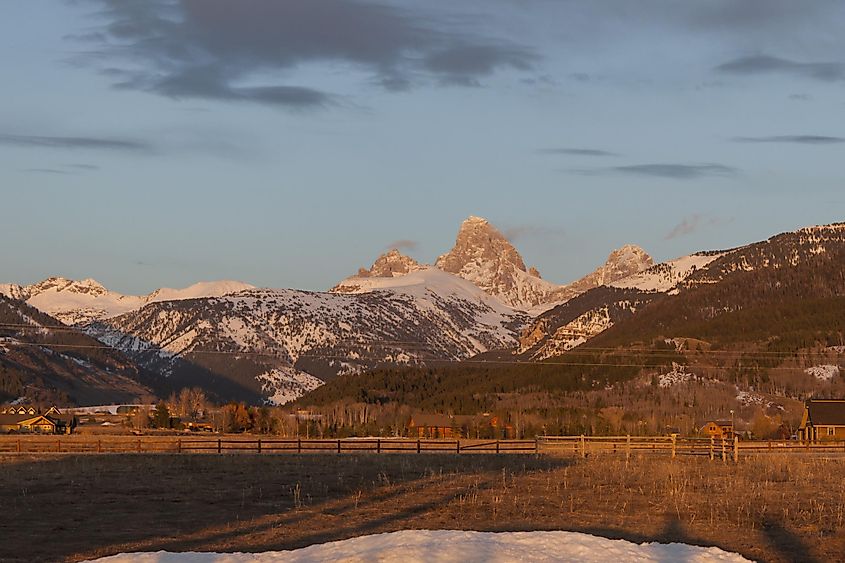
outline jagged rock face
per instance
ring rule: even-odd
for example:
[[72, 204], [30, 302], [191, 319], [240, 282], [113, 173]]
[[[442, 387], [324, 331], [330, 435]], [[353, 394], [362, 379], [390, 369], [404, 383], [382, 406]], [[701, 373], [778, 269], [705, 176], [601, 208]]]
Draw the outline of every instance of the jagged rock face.
[[358, 277], [395, 277], [404, 275], [414, 271], [419, 271], [424, 267], [412, 258], [402, 254], [396, 249], [391, 249], [390, 251], [378, 257], [370, 269], [360, 269], [358, 273]]
[[641, 247], [634, 245], [626, 245], [621, 248], [613, 251], [603, 265], [587, 276], [568, 285], [566, 291], [574, 296], [603, 285], [608, 285], [648, 269], [654, 265], [654, 261]]
[[653, 265], [653, 259], [641, 248], [634, 245], [627, 245], [611, 253], [605, 264], [590, 274], [568, 285], [556, 285], [543, 280], [536, 268], [527, 269], [521, 256], [509, 241], [485, 219], [470, 217], [462, 224], [454, 248], [436, 260], [436, 267], [469, 280], [488, 293], [497, 297], [513, 307], [527, 309], [564, 302], [591, 289], [625, 278], [649, 268]]
[[559, 287], [541, 279], [535, 267], [528, 271], [520, 254], [502, 234], [486, 220], [478, 217], [470, 217], [461, 225], [454, 247], [447, 253], [438, 258], [435, 265], [439, 269], [456, 275], [470, 281], [489, 294], [497, 297], [509, 305], [518, 308], [529, 308], [555, 300], [554, 296]]

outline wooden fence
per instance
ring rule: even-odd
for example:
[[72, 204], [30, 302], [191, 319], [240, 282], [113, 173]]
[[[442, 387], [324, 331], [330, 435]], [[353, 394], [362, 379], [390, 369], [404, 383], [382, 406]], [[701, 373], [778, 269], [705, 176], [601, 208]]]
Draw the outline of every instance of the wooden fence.
[[570, 453], [583, 457], [600, 453], [615, 453], [624, 454], [629, 457], [634, 453], [662, 453], [672, 457], [683, 456], [699, 456], [726, 461], [738, 461], [741, 455], [749, 453], [836, 453], [845, 454], [845, 441], [827, 441], [811, 442], [789, 441], [742, 441], [736, 438], [662, 436], [658, 437], [622, 436], [601, 437], [593, 436], [543, 436], [537, 438], [538, 450], [543, 453]]
[[542, 436], [532, 440], [483, 440], [461, 439], [449, 440], [390, 438], [309, 439], [295, 438], [263, 438], [232, 436], [221, 437], [177, 436], [45, 436], [37, 435], [15, 436], [0, 436], [0, 453], [78, 453], [97, 454], [120, 453], [275, 454], [333, 453], [337, 454], [376, 453], [421, 454], [425, 453], [482, 454], [553, 454], [586, 457], [597, 454], [662, 454], [674, 458], [680, 456], [700, 456], [711, 460], [738, 461], [742, 455], [750, 453], [837, 453], [845, 455], [845, 441], [816, 442], [780, 441], [743, 441], [732, 439], [661, 436], [657, 437], [623, 436], [602, 437], [592, 436]]
[[14, 437], [2, 436], [0, 440], [0, 453], [83, 453], [94, 454], [117, 453], [191, 453], [224, 454], [248, 453], [255, 454], [285, 454], [332, 453], [339, 454], [362, 453], [402, 453], [406, 454], [441, 453], [466, 454], [476, 453], [493, 454], [529, 454], [538, 453], [538, 440], [449, 440], [377, 438], [347, 439], [249, 438], [141, 437], [136, 438], [113, 436], [97, 438], [89, 438], [57, 436], [36, 436]]

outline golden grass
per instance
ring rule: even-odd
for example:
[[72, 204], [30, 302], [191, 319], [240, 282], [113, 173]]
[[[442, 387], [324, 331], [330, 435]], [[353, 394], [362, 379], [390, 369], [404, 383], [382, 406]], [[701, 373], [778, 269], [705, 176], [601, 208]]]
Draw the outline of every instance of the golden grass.
[[206, 455], [0, 456], [0, 537], [0, 560], [74, 560], [124, 551], [189, 550], [224, 551], [259, 551], [285, 549], [361, 535], [410, 528], [498, 530], [573, 530], [639, 541], [674, 541], [717, 546], [763, 561], [834, 561], [845, 552], [845, 460], [829, 456], [792, 454], [744, 456], [737, 465], [703, 458], [676, 458], [635, 454], [628, 463], [623, 456], [590, 455], [587, 459], [549, 456], [357, 455], [210, 456]]

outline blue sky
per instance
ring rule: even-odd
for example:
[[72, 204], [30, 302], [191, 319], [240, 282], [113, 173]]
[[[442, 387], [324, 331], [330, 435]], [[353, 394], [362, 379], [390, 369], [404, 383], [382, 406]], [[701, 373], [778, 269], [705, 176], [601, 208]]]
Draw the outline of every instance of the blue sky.
[[0, 68], [4, 75], [0, 112], [0, 235], [0, 281], [30, 283], [51, 275], [95, 278], [117, 291], [137, 292], [227, 277], [265, 286], [324, 289], [367, 264], [396, 240], [420, 261], [431, 261], [450, 248], [460, 222], [468, 215], [483, 215], [512, 237], [527, 261], [553, 282], [568, 282], [595, 268], [617, 246], [637, 242], [661, 261], [698, 250], [736, 246], [805, 225], [843, 221], [843, 155], [845, 144], [845, 5], [837, 1], [748, 0], [744, 2], [505, 0], [441, 2], [318, 0], [148, 0], [34, 0], [4, 2], [0, 19]]

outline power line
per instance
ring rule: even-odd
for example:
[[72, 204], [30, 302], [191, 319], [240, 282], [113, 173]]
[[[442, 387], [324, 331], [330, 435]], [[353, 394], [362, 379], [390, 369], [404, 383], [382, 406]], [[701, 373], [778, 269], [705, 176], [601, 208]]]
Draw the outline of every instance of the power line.
[[[669, 366], [662, 364], [617, 363], [601, 362], [566, 362], [523, 360], [482, 360], [460, 359], [416, 358], [408, 358], [409, 361], [425, 364], [443, 364], [464, 365], [469, 364], [494, 366], [498, 365], [543, 366], [601, 367], [613, 368], [667, 369]], [[297, 360], [302, 359], [343, 360], [356, 363], [385, 364], [395, 364], [408, 367], [410, 365], [382, 357], [372, 357], [360, 356], [353, 358], [347, 355], [311, 354], [306, 354], [297, 355]], [[233, 351], [193, 350], [178, 353], [171, 352], [161, 349], [153, 349], [148, 351], [163, 351], [184, 360], [183, 354], [200, 355], [204, 354], [215, 355], [265, 357], [289, 361], [291, 358], [278, 354], [261, 352]], [[684, 366], [691, 369], [718, 370], [728, 371], [738, 369], [774, 370], [783, 371], [804, 371], [799, 367], [722, 366], [704, 365]], [[92, 349], [124, 352], [118, 349], [103, 345], [43, 344], [17, 341], [14, 345], [30, 346], [44, 348], [79, 349]]]

